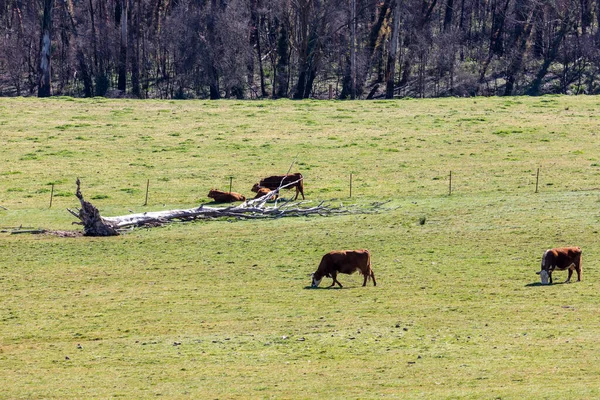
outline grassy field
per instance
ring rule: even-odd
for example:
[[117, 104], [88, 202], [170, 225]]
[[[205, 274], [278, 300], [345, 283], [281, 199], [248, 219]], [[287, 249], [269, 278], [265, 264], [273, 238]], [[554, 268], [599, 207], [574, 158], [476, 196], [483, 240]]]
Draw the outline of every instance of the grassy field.
[[[59, 230], [78, 230], [66, 208], [76, 208], [75, 179], [81, 178], [83, 195], [108, 216], [206, 204], [209, 188], [227, 189], [233, 175], [233, 190], [250, 196], [252, 184], [265, 175], [284, 173], [297, 155], [296, 169], [304, 173], [307, 199], [363, 207], [375, 201], [392, 200], [380, 214], [281, 219], [274, 221], [209, 221], [137, 230], [119, 237], [97, 238], [0, 234], [0, 398], [219, 398], [316, 398], [339, 399], [390, 398], [531, 399], [600, 398], [600, 337], [597, 250], [600, 197], [600, 97], [495, 98], [343, 102], [138, 101], [93, 99], [0, 99], [0, 228], [21, 226]], [[326, 289], [331, 281], [326, 277], [318, 290], [307, 287], [322, 255], [332, 249], [369, 248], [378, 285], [363, 288], [361, 276], [340, 276], [344, 289]], [[583, 282], [540, 287], [536, 273], [545, 248], [576, 244], [583, 248]], [[354, 177], [353, 198], [348, 198], [350, 172]], [[150, 183], [148, 206], [144, 206], [147, 179]], [[554, 281], [566, 280], [566, 272], [557, 272]], [[537, 168], [540, 172], [539, 189], [535, 194]], [[49, 209], [52, 183], [55, 197]], [[453, 192], [448, 195], [450, 170]]]

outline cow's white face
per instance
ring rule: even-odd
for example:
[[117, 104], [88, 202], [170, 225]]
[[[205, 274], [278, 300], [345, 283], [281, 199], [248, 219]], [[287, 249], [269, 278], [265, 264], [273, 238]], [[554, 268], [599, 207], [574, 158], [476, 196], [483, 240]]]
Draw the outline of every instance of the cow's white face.
[[319, 280], [315, 279], [314, 273], [312, 276], [312, 282], [311, 286], [314, 288], [318, 287], [322, 280], [322, 276]]
[[547, 271], [545, 270], [543, 270], [538, 273], [540, 276], [541, 282], [543, 285], [547, 285], [549, 282], [549, 275]]

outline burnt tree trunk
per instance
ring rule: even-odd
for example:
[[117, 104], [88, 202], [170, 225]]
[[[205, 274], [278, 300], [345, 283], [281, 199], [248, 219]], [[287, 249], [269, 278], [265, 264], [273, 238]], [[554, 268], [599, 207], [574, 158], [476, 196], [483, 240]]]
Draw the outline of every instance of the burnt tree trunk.
[[279, 32], [277, 40], [277, 55], [276, 76], [275, 87], [273, 91], [273, 98], [284, 98], [288, 97], [289, 63], [289, 33], [287, 21], [281, 21], [279, 24]]
[[130, 36], [131, 38], [132, 48], [130, 60], [131, 60], [131, 91], [132, 95], [138, 98], [142, 98], [140, 80], [140, 46], [141, 24], [141, 0], [136, 0], [131, 10], [131, 15], [132, 27]]
[[249, 45], [247, 65], [247, 80], [248, 88], [250, 89], [251, 95], [254, 90], [254, 77], [255, 73], [254, 56], [254, 49], [256, 46], [256, 38], [258, 34], [257, 13], [257, 0], [250, 0], [250, 15], [249, 38]]
[[479, 82], [484, 83], [487, 70], [494, 55], [502, 56], [504, 50], [503, 37], [507, 11], [511, 0], [506, 0], [502, 9], [493, 8], [492, 23], [488, 54], [481, 67], [480, 72]]
[[91, 38], [93, 53], [93, 57], [94, 67], [98, 70], [98, 56], [97, 41], [97, 37], [95, 22], [95, 15], [93, 1], [89, 0], [89, 9], [91, 29]]
[[298, 75], [296, 87], [293, 96], [294, 99], [302, 99], [307, 98], [310, 93], [305, 94], [307, 83], [307, 76], [309, 73], [310, 67], [309, 63], [310, 57], [310, 28], [308, 20], [309, 18], [309, 8], [310, 2], [307, 1], [301, 4], [305, 7], [299, 7], [299, 34], [300, 38], [298, 48], [298, 66]]
[[349, 99], [353, 99], [353, 96], [356, 85], [353, 79], [353, 64], [351, 60], [353, 58], [350, 56], [345, 56], [344, 61], [344, 74], [342, 80], [342, 89], [339, 96], [339, 99], [344, 100]]
[[[600, 0], [596, 0], [595, 3], [595, 7], [596, 25], [599, 26], [600, 26]], [[600, 38], [600, 29], [597, 29], [595, 35], [596, 40], [599, 40]]]
[[216, 63], [216, 49], [218, 48], [217, 43], [217, 20], [216, 16], [218, 5], [216, 0], [211, 0], [211, 12], [208, 17], [207, 22], [207, 36], [208, 42], [211, 48], [208, 53], [207, 68], [207, 72], [209, 83], [210, 100], [217, 100], [221, 98], [219, 84], [219, 72]]
[[352, 0], [351, 15], [351, 33], [350, 56], [350, 80], [351, 78], [350, 87], [350, 96], [352, 100], [356, 99], [357, 94], [356, 87], [357, 66], [356, 45], [357, 45], [356, 28], [357, 23], [356, 20], [356, 0]]
[[582, 34], [583, 36], [587, 35], [589, 29], [592, 24], [592, 9], [591, 0], [580, 0], [581, 14], [581, 24], [580, 22]]
[[91, 61], [89, 61], [85, 51], [86, 49], [84, 44], [79, 34], [79, 23], [76, 19], [73, 10], [73, 4], [71, 0], [66, 0], [64, 5], [68, 20], [67, 27], [67, 31], [75, 37], [76, 49], [76, 59], [79, 70], [77, 71], [79, 79], [83, 82], [84, 97], [92, 97], [94, 94], [93, 81], [92, 77], [93, 73], [93, 65]]
[[38, 97], [47, 97], [51, 96], [51, 48], [52, 26], [52, 19], [54, 0], [44, 0], [44, 8], [42, 20], [42, 25], [40, 43], [40, 47], [41, 51], [39, 68], [38, 85]]
[[389, 49], [386, 72], [386, 99], [393, 99], [394, 95], [395, 74], [396, 68], [397, 54], [400, 25], [400, 0], [396, 0], [393, 9], [393, 26], [391, 34], [390, 49]]
[[[526, 0], [522, 0], [517, 3], [517, 20], [522, 23], [517, 24], [515, 31], [515, 38], [513, 42], [513, 51], [511, 55], [512, 59], [507, 69], [506, 84], [504, 94], [504, 96], [509, 96], [513, 95], [514, 86], [516, 81], [516, 77], [521, 68], [527, 48], [527, 43], [531, 34], [536, 7], [536, 4], [531, 4]], [[529, 12], [527, 10], [531, 8]]]
[[453, 20], [454, 6], [453, 0], [447, 0], [444, 17], [443, 26], [443, 32], [447, 32], [451, 27], [452, 21]]
[[128, 30], [128, 13], [129, 9], [128, 4], [128, 0], [121, 0], [120, 31], [120, 48], [118, 70], [118, 84], [117, 88], [124, 92], [126, 91], [127, 71], [127, 59], [128, 37], [127, 28]]
[[260, 95], [263, 99], [267, 97], [265, 82], [263, 62], [262, 60], [263, 56], [262, 53], [260, 32], [262, 27], [263, 19], [258, 10], [260, 5], [258, 0], [252, 0], [250, 8], [250, 42], [251, 54], [248, 67], [248, 84], [251, 89], [254, 85], [254, 53], [253, 49], [255, 49], [259, 68], [260, 88]]
[[[367, 65], [361, 69], [360, 78], [357, 78], [357, 82], [355, 82], [355, 86], [361, 86], [355, 90], [359, 95], [362, 91], [362, 86], [367, 80], [369, 71], [373, 65], [380, 61], [382, 50], [381, 51], [383, 40], [379, 40], [383, 33], [381, 32], [387, 28], [386, 20], [388, 19], [392, 0], [385, 0], [383, 3], [377, 6], [378, 14], [376, 19], [371, 27], [370, 27], [368, 39], [366, 42], [364, 53], [365, 51]], [[372, 99], [376, 93], [379, 87], [379, 85], [383, 80], [383, 75], [378, 73], [376, 79], [370, 92], [367, 97], [367, 99]]]
[[81, 49], [78, 49], [77, 54], [77, 60], [79, 67], [82, 83], [83, 81], [84, 93], [84, 97], [89, 98], [93, 96], [93, 84], [92, 77], [89, 70], [85, 55]]
[[538, 71], [534, 80], [527, 91], [527, 95], [539, 96], [543, 80], [547, 73], [550, 66], [557, 56], [560, 45], [567, 34], [568, 33], [571, 22], [567, 16], [561, 22], [561, 26], [559, 32], [556, 33], [548, 53], [545, 57], [543, 63]]
[[321, 10], [321, 2], [304, 1], [299, 8], [299, 24], [300, 38], [298, 60], [298, 78], [295, 91], [293, 97], [295, 99], [305, 99], [310, 97], [318, 68], [319, 62], [321, 55], [321, 37], [323, 32], [320, 32], [325, 22], [319, 17]]
[[261, 96], [264, 98], [268, 97], [268, 94], [266, 90], [265, 77], [263, 62], [263, 56], [261, 46], [260, 34], [260, 30], [262, 23], [263, 19], [261, 17], [259, 20], [259, 30], [257, 33], [257, 53], [259, 68], [259, 72], [261, 92]]

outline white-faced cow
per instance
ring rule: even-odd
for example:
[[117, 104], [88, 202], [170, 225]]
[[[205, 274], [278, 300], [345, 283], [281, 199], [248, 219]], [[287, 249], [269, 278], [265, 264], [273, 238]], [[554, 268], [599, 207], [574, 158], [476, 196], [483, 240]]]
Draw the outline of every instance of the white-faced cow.
[[337, 283], [342, 288], [341, 284], [337, 279], [337, 273], [351, 274], [358, 271], [364, 276], [364, 281], [362, 286], [366, 286], [367, 280], [372, 278], [374, 286], [376, 286], [375, 276], [371, 267], [370, 254], [368, 250], [346, 250], [342, 251], [333, 251], [326, 254], [322, 257], [319, 267], [312, 275], [312, 287], [318, 287], [323, 277], [333, 278], [332, 287]]
[[582, 269], [582, 252], [580, 247], [564, 247], [546, 250], [542, 258], [541, 265], [541, 271], [536, 273], [540, 275], [542, 285], [544, 284], [552, 283], [552, 271], [557, 270], [562, 271], [568, 269], [568, 277], [565, 283], [570, 282], [574, 269], [577, 273], [577, 281], [581, 281]]
[[298, 199], [298, 194], [301, 194], [303, 199], [305, 199], [304, 192], [303, 179], [303, 175], [300, 173], [294, 173], [294, 174], [275, 176], [271, 176], [263, 179], [259, 182], [255, 184], [251, 190], [254, 192], [258, 192], [259, 189], [263, 188], [267, 188], [271, 190], [275, 190], [282, 186], [294, 183], [292, 184], [294, 185], [286, 186], [286, 189], [296, 188], [296, 194], [294, 200]]

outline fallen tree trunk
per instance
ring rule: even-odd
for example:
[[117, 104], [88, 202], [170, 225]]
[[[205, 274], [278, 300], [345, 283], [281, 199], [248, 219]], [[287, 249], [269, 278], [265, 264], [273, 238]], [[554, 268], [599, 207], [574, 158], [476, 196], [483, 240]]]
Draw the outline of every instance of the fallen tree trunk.
[[132, 214], [114, 217], [104, 217], [103, 219], [110, 223], [118, 229], [134, 226], [155, 225], [161, 225], [174, 220], [185, 221], [200, 219], [228, 218], [247, 219], [255, 219], [276, 218], [294, 216], [323, 215], [330, 215], [336, 213], [344, 213], [344, 210], [334, 209], [329, 208], [321, 204], [315, 207], [306, 208], [294, 207], [279, 208], [275, 207], [259, 208], [250, 206], [245, 203], [244, 204], [225, 208], [207, 207], [203, 205], [194, 209], [172, 210]]
[[376, 212], [384, 203], [374, 203], [367, 209], [354, 210], [346, 208], [341, 205], [337, 208], [322, 201], [318, 205], [310, 207], [303, 207], [308, 201], [297, 202], [276, 200], [273, 205], [267, 206], [267, 202], [278, 194], [280, 189], [296, 184], [298, 181], [292, 182], [268, 193], [262, 197], [244, 202], [240, 205], [224, 207], [214, 207], [202, 205], [198, 207], [189, 209], [157, 211], [152, 212], [136, 213], [121, 216], [107, 217], [102, 217], [99, 212], [91, 203], [84, 201], [80, 188], [80, 183], [78, 178], [76, 195], [80, 201], [82, 207], [78, 212], [68, 209], [71, 214], [77, 217], [81, 221], [75, 223], [84, 225], [84, 236], [111, 236], [118, 235], [119, 231], [133, 227], [151, 226], [157, 226], [176, 221], [189, 221], [201, 219], [231, 218], [240, 219], [273, 219], [285, 217], [296, 217], [317, 215], [322, 216], [328, 216], [355, 213], [365, 213]]
[[84, 200], [80, 190], [80, 181], [77, 177], [76, 183], [77, 187], [76, 196], [79, 200], [82, 208], [77, 213], [69, 209], [68, 210], [71, 214], [79, 218], [80, 222], [78, 222], [84, 226], [84, 236], [115, 236], [119, 234], [112, 222], [106, 220], [102, 218], [98, 210], [90, 203]]

